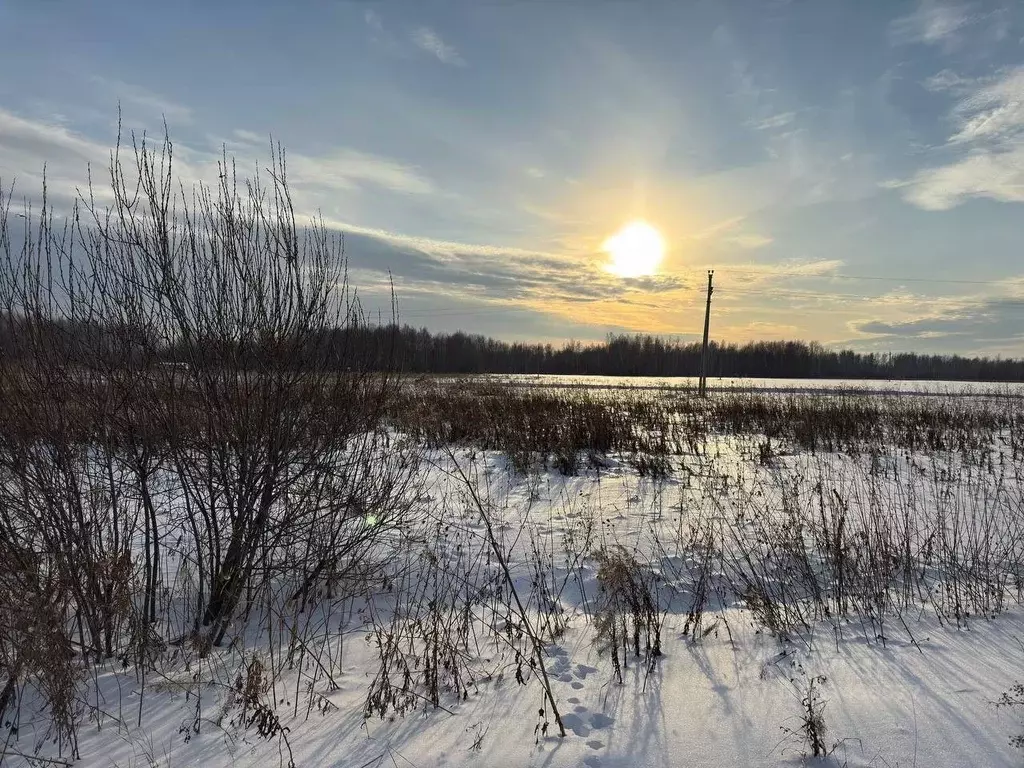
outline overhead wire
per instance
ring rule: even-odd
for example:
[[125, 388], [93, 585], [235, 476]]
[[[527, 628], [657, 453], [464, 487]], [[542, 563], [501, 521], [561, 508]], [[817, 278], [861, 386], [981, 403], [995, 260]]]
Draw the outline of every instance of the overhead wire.
[[767, 277], [782, 276], [809, 279], [827, 280], [832, 279], [874, 281], [883, 281], [899, 283], [924, 283], [947, 284], [983, 285], [999, 285], [1005, 282], [1001, 280], [977, 280], [953, 278], [894, 277], [890, 276], [816, 273], [792, 272], [779, 271], [763, 272], [755, 270], [738, 270], [726, 267], [715, 269], [716, 273], [735, 274]]
[[[732, 285], [719, 283], [714, 289], [719, 301], [730, 296], [757, 296], [770, 299], [832, 301], [853, 301], [875, 303], [894, 300], [901, 297], [886, 294], [878, 295], [854, 293], [844, 293], [773, 287], [767, 291], [763, 286], [747, 285]], [[822, 280], [839, 279], [899, 283], [924, 283], [978, 285], [999, 285], [1005, 282], [997, 280], [974, 280], [951, 278], [910, 278], [875, 275], [823, 274], [810, 274], [798, 272], [764, 272], [753, 270], [737, 270], [728, 268], [715, 268], [715, 274], [735, 275], [739, 274], [768, 278], [779, 277], [802, 278], [810, 280]], [[416, 308], [404, 311], [399, 310], [399, 318], [429, 318], [489, 316], [499, 313], [516, 313], [544, 311], [539, 308], [494, 303], [489, 305], [463, 308], [458, 307]], [[981, 299], [998, 303], [1000, 311], [1024, 309], [1024, 298], [987, 296]], [[953, 304], [962, 301], [968, 297], [943, 295], [919, 298], [932, 303], [947, 301]], [[579, 300], [579, 304], [584, 306], [596, 300]], [[696, 273], [704, 270], [686, 270]], [[980, 297], [969, 297], [976, 300]]]
[[[715, 288], [719, 299], [732, 295], [761, 296], [768, 298], [876, 302], [888, 301], [899, 297], [891, 295], [866, 294], [846, 292], [829, 292], [799, 289], [773, 287], [769, 290], [759, 286], [749, 285], [732, 285], [719, 283]], [[757, 276], [768, 279], [781, 276], [811, 280], [824, 280], [839, 279], [890, 282], [895, 284], [908, 283], [961, 284], [968, 285], [999, 285], [1005, 282], [997, 280], [972, 280], [952, 278], [914, 278], [873, 275], [826, 274], [810, 274], [798, 272], [764, 272], [753, 270], [738, 270], [726, 267], [715, 269], [716, 274]], [[505, 304], [495, 304], [487, 306], [470, 308], [459, 308], [415, 309], [401, 314], [408, 315], [468, 315], [515, 311], [536, 311], [535, 308], [509, 306]], [[1024, 306], [1024, 298], [1006, 297], [985, 297], [991, 300], [998, 300], [1000, 307], [1015, 307]], [[953, 302], [961, 301], [964, 297], [941, 295], [920, 298], [932, 302], [947, 300]], [[583, 305], [597, 301], [584, 299], [577, 302]], [[686, 272], [702, 273], [703, 270], [691, 269]]]

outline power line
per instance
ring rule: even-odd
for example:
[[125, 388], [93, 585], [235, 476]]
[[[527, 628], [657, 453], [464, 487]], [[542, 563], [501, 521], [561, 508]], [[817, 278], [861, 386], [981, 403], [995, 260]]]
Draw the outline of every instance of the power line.
[[[397, 314], [399, 319], [436, 318], [485, 317], [508, 313], [551, 313], [550, 309], [539, 307], [518, 307], [503, 305], [496, 305], [492, 307], [478, 307], [464, 310], [447, 307], [435, 309], [417, 309], [404, 311], [400, 309]], [[1008, 300], [999, 303], [999, 311], [1008, 310], [1024, 310], [1024, 300]], [[825, 294], [803, 294], [795, 296], [788, 294], [775, 294], [782, 298], [804, 298], [827, 299], [836, 298]], [[729, 308], [734, 309], [741, 309], [750, 311], [767, 309], [764, 305], [746, 304]], [[716, 287], [716, 292], [720, 293], [723, 300], [728, 297], [729, 290]], [[880, 297], [851, 297], [863, 301], [873, 301]], [[760, 295], [758, 291], [744, 292], [744, 295]], [[584, 307], [586, 302], [580, 302]]]
[[[767, 293], [763, 288], [731, 287], [727, 286], [721, 290], [730, 294], [766, 296], [764, 297], [819, 299], [838, 300], [873, 301], [879, 302], [901, 297], [890, 295], [869, 295], [850, 293], [832, 293], [773, 288]], [[958, 302], [963, 301], [965, 297], [945, 295], [923, 297], [917, 296], [906, 298], [915, 298], [930, 302], [939, 302], [943, 301]], [[1024, 304], [1024, 299], [1013, 298], [1009, 297], [1003, 298], [988, 296], [981, 300], [996, 301], [1002, 306], [1009, 306]]]
[[896, 277], [872, 275], [830, 274], [812, 274], [797, 272], [782, 272], [778, 271], [764, 272], [753, 270], [737, 270], [726, 267], [718, 269], [720, 272], [763, 277], [783, 276], [807, 279], [819, 279], [823, 280], [836, 279], [875, 281], [883, 281], [899, 283], [927, 283], [950, 284], [987, 285], [999, 285], [1005, 282], [1000, 280], [979, 280], [944, 278]]
[[[782, 288], [774, 288], [767, 295], [763, 288], [742, 286], [731, 286], [727, 284], [717, 289], [724, 300], [734, 295], [747, 296], [758, 296], [766, 298], [846, 301], [879, 302], [889, 301], [896, 297], [885, 295], [869, 295], [853, 293], [841, 293]], [[520, 307], [503, 304], [494, 304], [466, 309], [449, 307], [411, 309], [400, 314], [408, 316], [435, 316], [489, 314], [495, 312], [532, 312], [545, 310], [534, 307]], [[999, 308], [1013, 308], [1024, 307], [1024, 299], [1009, 297], [986, 297], [982, 300], [998, 303]], [[961, 302], [963, 297], [952, 296], [935, 296], [926, 298], [930, 302]], [[603, 299], [585, 299], [574, 303], [584, 306], [614, 297], [607, 297]], [[995, 284], [992, 280], [987, 283], [975, 281], [982, 284]], [[397, 291], [400, 299], [401, 293], [400, 287]]]
[[[901, 283], [940, 284], [956, 284], [986, 286], [1004, 285], [1004, 280], [977, 280], [950, 278], [895, 277], [878, 275], [827, 274], [823, 275], [798, 272], [765, 272], [754, 270], [731, 269], [727, 267], [717, 269], [720, 273], [761, 277], [765, 278], [784, 277], [812, 280], [850, 280]], [[756, 295], [768, 298], [876, 302], [886, 301], [896, 297], [884, 295], [872, 295], [857, 293], [841, 293], [785, 288], [773, 288], [767, 295], [763, 287], [727, 284], [719, 287], [723, 299], [738, 295]], [[411, 316], [435, 316], [489, 314], [493, 312], [523, 312], [544, 311], [536, 308], [496, 305], [466, 310], [448, 307], [435, 309], [415, 309], [400, 314]], [[991, 297], [983, 297], [990, 301], [997, 301], [1000, 308], [1014, 308], [1024, 306], [1024, 299]], [[961, 296], [927, 296], [929, 302], [939, 302], [946, 300], [952, 302], [963, 301]], [[603, 299], [584, 299], [576, 302], [583, 306]], [[694, 268], [683, 270], [687, 273], [697, 273], [703, 271]]]

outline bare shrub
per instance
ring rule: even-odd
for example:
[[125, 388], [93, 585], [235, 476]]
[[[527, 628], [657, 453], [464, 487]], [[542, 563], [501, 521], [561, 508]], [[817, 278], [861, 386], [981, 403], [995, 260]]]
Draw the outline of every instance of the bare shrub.
[[804, 755], [816, 758], [824, 758], [834, 750], [835, 746], [830, 748], [826, 741], [827, 728], [824, 717], [824, 712], [827, 702], [821, 697], [820, 686], [827, 682], [827, 677], [818, 675], [807, 678], [805, 687], [798, 688], [801, 711], [797, 718], [798, 724], [795, 728], [784, 725], [780, 727], [784, 733], [802, 744], [804, 748]]
[[[367, 322], [349, 284], [341, 238], [316, 219], [301, 225], [289, 195], [285, 154], [277, 147], [266, 175], [243, 179], [225, 156], [215, 185], [187, 188], [174, 174], [172, 143], [166, 136], [154, 146], [144, 137], [112, 153], [109, 195], [94, 194], [91, 185], [64, 218], [49, 206], [45, 188], [38, 213], [27, 204], [21, 240], [12, 224], [10, 194], [0, 193], [0, 404], [7, 417], [0, 427], [0, 553], [0, 590], [38, 599], [37, 616], [18, 600], [7, 602], [1, 648], [5, 708], [20, 684], [40, 689], [63, 733], [75, 722], [68, 703], [83, 664], [118, 657], [126, 664], [138, 662], [141, 681], [163, 652], [210, 654], [255, 611], [265, 626], [285, 626], [289, 600], [300, 611], [322, 600], [363, 593], [374, 564], [386, 559], [415, 501], [415, 447], [385, 428], [381, 419], [395, 382], [377, 349], [373, 361], [349, 337]], [[267, 678], [273, 686], [283, 667], [311, 649], [297, 633], [268, 632]], [[254, 709], [261, 732], [277, 729], [270, 710]], [[48, 655], [33, 654], [33, 645], [45, 641]]]
[[[994, 702], [995, 706], [1001, 708], [1011, 708], [1018, 712], [1024, 705], [1024, 684], [1017, 682], [1007, 691], [1003, 692], [999, 699]], [[1024, 749], [1024, 734], [1017, 734], [1010, 737], [1009, 742], [1011, 745], [1019, 749]]]
[[[649, 664], [662, 655], [661, 633], [664, 617], [659, 587], [660, 577], [649, 568], [643, 565], [627, 550], [620, 546], [601, 549], [594, 553], [598, 566], [597, 578], [600, 588], [594, 623], [599, 643], [610, 652], [616, 677], [622, 683], [622, 669], [630, 652]], [[622, 649], [621, 662], [618, 654]]]
[[454, 546], [440, 533], [434, 543], [442, 546], [421, 549], [422, 567], [404, 570], [393, 585], [390, 604], [385, 615], [379, 615], [379, 609], [370, 606], [374, 625], [368, 640], [377, 648], [379, 662], [377, 671], [368, 691], [365, 715], [384, 718], [390, 715], [402, 716], [421, 700], [435, 708], [443, 707], [446, 701], [459, 702], [468, 697], [468, 689], [474, 682], [473, 662], [475, 655], [469, 648], [476, 616], [473, 605], [475, 590], [466, 588], [474, 583], [475, 562], [469, 552], [451, 552]]
[[42, 558], [30, 551], [13, 549], [10, 544], [0, 541], [0, 641], [0, 669], [3, 675], [0, 690], [0, 726], [10, 733], [0, 750], [0, 762], [11, 743], [18, 741], [21, 701], [26, 691], [40, 697], [49, 724], [35, 748], [48, 740], [56, 742], [61, 750], [67, 748], [72, 756], [77, 757], [77, 733], [79, 718], [79, 690], [84, 671], [77, 659], [78, 653], [68, 631], [67, 616], [68, 590], [61, 585], [59, 576], [46, 573], [42, 566]]

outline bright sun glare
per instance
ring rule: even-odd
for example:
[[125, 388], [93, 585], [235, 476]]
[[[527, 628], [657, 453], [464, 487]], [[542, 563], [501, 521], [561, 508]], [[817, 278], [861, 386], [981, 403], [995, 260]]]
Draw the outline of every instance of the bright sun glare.
[[621, 277], [640, 277], [654, 274], [663, 258], [665, 247], [663, 238], [655, 228], [642, 221], [635, 221], [626, 225], [615, 234], [605, 241], [603, 248], [611, 257], [611, 262], [608, 267], [609, 271]]

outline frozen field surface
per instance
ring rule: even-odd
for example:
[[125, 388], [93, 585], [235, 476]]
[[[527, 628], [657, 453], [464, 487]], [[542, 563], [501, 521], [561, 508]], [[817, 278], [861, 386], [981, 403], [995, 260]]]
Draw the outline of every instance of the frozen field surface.
[[[711, 390], [723, 392], [841, 393], [894, 394], [911, 394], [945, 396], [1024, 396], [1024, 385], [1017, 383], [961, 381], [880, 379], [829, 379], [730, 377], [709, 377], [708, 385]], [[516, 386], [646, 390], [683, 389], [697, 389], [698, 377], [664, 377], [577, 375], [515, 375], [489, 374], [463, 377], [485, 381], [495, 381]]]
[[[372, 571], [347, 593], [345, 580], [303, 607], [286, 587], [252, 599], [219, 646], [202, 655], [187, 642], [170, 646], [144, 676], [132, 662], [108, 661], [87, 672], [75, 760], [66, 745], [47, 740], [45, 718], [27, 702], [21, 709], [16, 751], [45, 760], [8, 756], [8, 764], [108, 766], [520, 766], [567, 767], [807, 765], [886, 766], [1007, 766], [1021, 764], [1022, 706], [995, 706], [1024, 674], [1024, 506], [1021, 449], [1012, 425], [978, 444], [914, 448], [876, 443], [857, 451], [805, 449], [758, 435], [711, 435], [697, 452], [672, 455], [668, 473], [652, 475], [629, 454], [589, 455], [576, 475], [566, 476], [541, 462], [530, 472], [516, 471], [502, 452], [464, 447], [421, 447], [418, 459], [415, 525], [397, 530]], [[187, 583], [186, 557], [168, 556], [166, 584]], [[181, 521], [168, 514], [163, 537], [174, 541]], [[237, 693], [251, 682], [256, 693], [248, 703]], [[257, 699], [279, 719], [258, 718]]]

